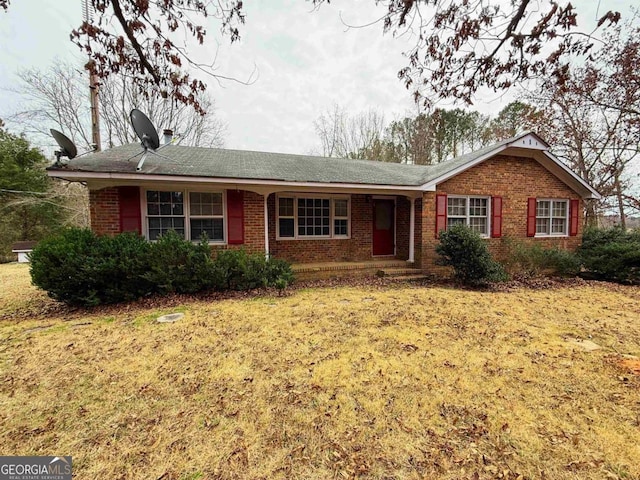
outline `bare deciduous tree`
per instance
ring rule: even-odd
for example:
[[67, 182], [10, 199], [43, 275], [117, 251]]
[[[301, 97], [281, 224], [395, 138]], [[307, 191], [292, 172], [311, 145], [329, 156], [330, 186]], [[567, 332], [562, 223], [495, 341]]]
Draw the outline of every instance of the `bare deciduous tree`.
[[[172, 129], [180, 138], [182, 143], [194, 146], [221, 147], [224, 143], [223, 137], [226, 126], [215, 116], [215, 109], [212, 101], [205, 93], [201, 94], [200, 104], [207, 107], [207, 113], [201, 115], [186, 105], [172, 100], [141, 95], [128, 78], [114, 75], [104, 79], [99, 88], [101, 119], [101, 137], [105, 147], [111, 147], [137, 141], [129, 120], [130, 109], [137, 108], [147, 113], [156, 127]], [[34, 69], [24, 70], [19, 73], [22, 84], [16, 91], [24, 100], [24, 108], [9, 119], [21, 125], [28, 134], [48, 135], [49, 128], [54, 127], [64, 131], [72, 140], [80, 145], [87, 146], [91, 145], [91, 124], [87, 72], [72, 65], [58, 62], [46, 70]]]
[[380, 159], [377, 154], [380, 150], [380, 145], [384, 132], [384, 119], [383, 115], [372, 110], [352, 116], [348, 115], [340, 106], [334, 105], [333, 109], [323, 114], [313, 123], [321, 143], [322, 156], [358, 159], [366, 158], [373, 159]]
[[[599, 208], [615, 208], [624, 227], [627, 207], [637, 208], [637, 193], [632, 190], [633, 184], [629, 170], [639, 159], [640, 131], [640, 74], [637, 67], [640, 61], [640, 28], [636, 27], [628, 32], [620, 28], [611, 33], [607, 40], [607, 47], [594, 56], [581, 67], [570, 69], [563, 80], [558, 83], [549, 81], [531, 98], [542, 111], [538, 125], [543, 134], [554, 146], [554, 151], [571, 167], [594, 186], [605, 198]], [[587, 222], [595, 223], [599, 206], [592, 204], [587, 209]]]

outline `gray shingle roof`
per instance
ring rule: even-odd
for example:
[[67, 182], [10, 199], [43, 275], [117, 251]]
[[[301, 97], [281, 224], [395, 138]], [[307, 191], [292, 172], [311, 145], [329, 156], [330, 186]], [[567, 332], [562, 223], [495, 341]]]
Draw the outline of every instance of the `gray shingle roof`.
[[413, 187], [423, 185], [510, 143], [526, 134], [520, 135], [438, 164], [428, 166], [399, 164], [365, 160], [357, 160], [301, 155], [169, 145], [158, 150], [159, 155], [148, 154], [141, 172], [136, 172], [136, 167], [140, 158], [141, 148], [139, 144], [130, 144], [70, 160], [66, 166], [49, 168], [52, 170], [107, 173], [129, 173], [143, 175], [156, 175], [223, 178], [234, 179], [322, 183], [402, 186]]
[[[300, 155], [168, 145], [157, 152], [165, 158], [148, 153], [140, 175], [154, 174], [159, 175], [212, 177], [238, 179], [273, 180], [299, 182], [416, 186], [422, 184], [429, 166], [405, 165], [364, 160], [354, 160]], [[141, 155], [131, 158], [142, 150], [138, 144], [129, 144], [71, 160], [66, 167], [52, 167], [52, 170], [63, 169], [69, 171], [99, 172], [106, 173], [136, 173], [136, 167]]]

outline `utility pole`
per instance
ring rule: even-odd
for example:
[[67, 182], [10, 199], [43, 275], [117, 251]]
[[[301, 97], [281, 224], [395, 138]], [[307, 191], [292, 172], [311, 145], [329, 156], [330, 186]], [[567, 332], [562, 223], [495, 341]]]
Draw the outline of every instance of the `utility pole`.
[[[98, 75], [96, 74], [95, 61], [90, 59], [88, 63], [85, 66], [89, 74], [90, 100], [92, 128], [92, 140], [95, 151], [101, 151], [100, 127], [99, 106], [99, 92], [98, 90], [99, 86]], [[90, 2], [90, 0], [81, 0], [83, 19], [86, 24], [92, 19], [93, 13], [93, 6]]]

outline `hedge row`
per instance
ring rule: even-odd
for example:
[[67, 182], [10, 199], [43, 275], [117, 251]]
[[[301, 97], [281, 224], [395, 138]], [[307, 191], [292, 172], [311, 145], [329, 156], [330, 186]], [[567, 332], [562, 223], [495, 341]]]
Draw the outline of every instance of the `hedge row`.
[[640, 283], [640, 230], [628, 231], [620, 227], [615, 227], [608, 229], [602, 229], [590, 228], [585, 230], [582, 240], [582, 244], [577, 253], [581, 259], [584, 270], [588, 276], [599, 279], [625, 283]]
[[154, 293], [192, 293], [210, 290], [245, 290], [263, 287], [285, 288], [293, 279], [290, 263], [277, 259], [267, 259], [261, 254], [248, 255], [244, 250], [221, 250], [215, 259], [205, 238], [198, 245], [185, 240], [174, 232], [170, 232], [152, 244], [136, 234], [126, 233], [115, 236], [99, 236], [87, 229], [69, 229], [59, 235], [40, 242], [31, 254], [31, 274], [34, 285], [46, 291], [52, 298], [72, 305], [89, 306], [133, 300]]
[[495, 261], [491, 256], [486, 242], [476, 233], [465, 226], [455, 226], [440, 233], [440, 242], [435, 251], [439, 254], [438, 263], [453, 267], [454, 277], [462, 283], [475, 286], [491, 282], [505, 281], [508, 277], [506, 271], [514, 275], [523, 276], [555, 275], [564, 276], [579, 276], [623, 283], [640, 283], [640, 231], [627, 231], [619, 227], [608, 229], [589, 228], [585, 230], [580, 248], [575, 253], [555, 247], [551, 248], [544, 248], [539, 245], [505, 239], [509, 252], [502, 264]]

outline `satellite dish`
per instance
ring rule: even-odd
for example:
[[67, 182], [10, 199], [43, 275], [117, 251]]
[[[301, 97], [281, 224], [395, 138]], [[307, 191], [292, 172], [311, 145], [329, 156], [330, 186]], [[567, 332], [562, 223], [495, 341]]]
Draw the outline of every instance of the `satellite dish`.
[[160, 146], [160, 142], [159, 137], [154, 125], [144, 113], [137, 109], [133, 109], [130, 113], [131, 122], [135, 132], [141, 141], [141, 145], [144, 150], [141, 158], [136, 168], [136, 171], [140, 171], [148, 153], [151, 153], [160, 157], [167, 158], [155, 152]]
[[155, 150], [159, 148], [160, 143], [158, 134], [153, 124], [144, 113], [137, 109], [133, 109], [130, 113], [131, 122], [135, 132], [140, 139], [145, 150]]
[[61, 149], [55, 152], [56, 159], [56, 163], [59, 164], [61, 157], [67, 157], [71, 160], [77, 156], [77, 149], [75, 145], [72, 140], [68, 138], [65, 134], [54, 129], [50, 129], [50, 133], [56, 141], [60, 148]]

